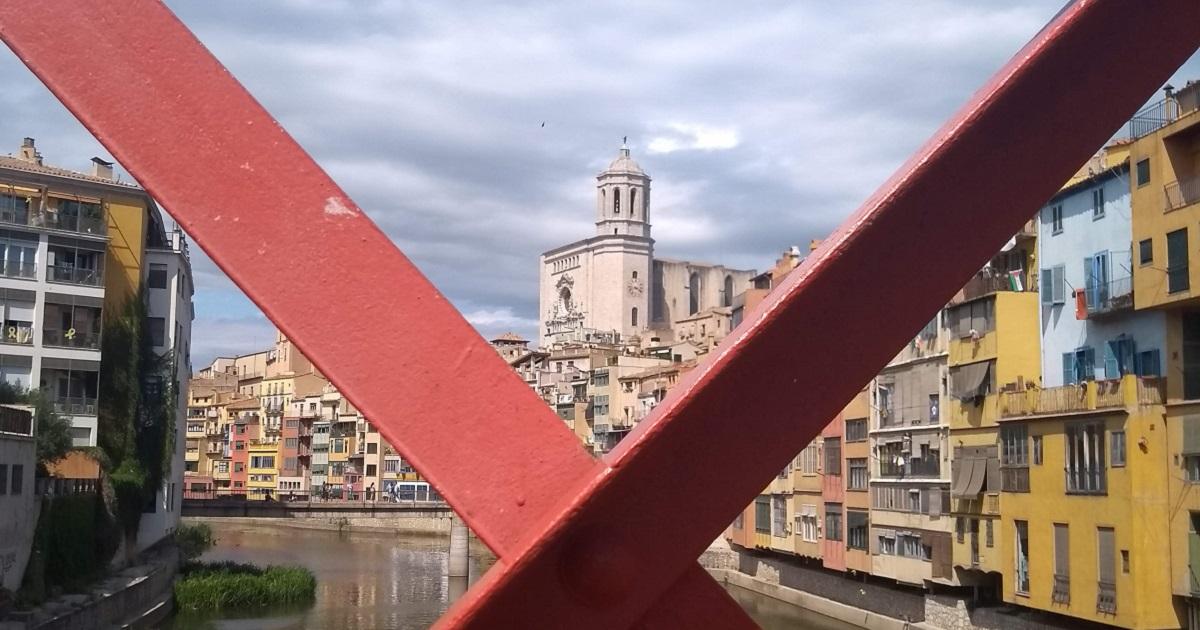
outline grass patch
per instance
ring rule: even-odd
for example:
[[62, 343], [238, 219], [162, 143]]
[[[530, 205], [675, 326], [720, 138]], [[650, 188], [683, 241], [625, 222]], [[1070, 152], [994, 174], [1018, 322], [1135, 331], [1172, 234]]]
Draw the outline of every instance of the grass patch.
[[315, 596], [316, 578], [307, 568], [292, 566], [272, 566], [261, 568], [253, 565], [228, 562], [213, 563], [186, 563], [174, 587], [176, 606], [181, 610], [196, 612], [212, 612], [311, 603]]

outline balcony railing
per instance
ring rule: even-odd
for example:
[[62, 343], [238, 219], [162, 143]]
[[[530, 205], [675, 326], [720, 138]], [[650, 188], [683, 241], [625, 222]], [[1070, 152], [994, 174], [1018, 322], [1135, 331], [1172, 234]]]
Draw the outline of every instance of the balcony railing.
[[1106, 494], [1106, 468], [1102, 466], [1092, 467], [1083, 467], [1068, 467], [1064, 469], [1066, 488], [1067, 492], [1073, 494]]
[[43, 345], [48, 346], [100, 350], [100, 334], [70, 329], [66, 331], [51, 329], [45, 329], [43, 333]]
[[1168, 183], [1164, 187], [1164, 212], [1170, 212], [1193, 204], [1200, 203], [1200, 176], [1195, 176]]
[[880, 460], [880, 476], [890, 478], [919, 477], [940, 477], [940, 463], [935, 459], [927, 460], [906, 458], [906, 462], [901, 465]]
[[53, 399], [53, 404], [56, 412], [67, 415], [72, 415], [93, 416], [97, 415], [97, 399], [93, 397], [62, 397]]
[[1133, 308], [1133, 286], [1131, 277], [1124, 277], [1105, 283], [1099, 283], [1087, 288], [1086, 292], [1087, 308], [1088, 317], [1096, 317]]
[[1133, 391], [1129, 391], [1130, 400], [1126, 400], [1127, 388], [1136, 388], [1136, 404], [1163, 404], [1165, 379], [1158, 377], [1139, 377], [1127, 375], [1119, 379], [1100, 380], [1043, 389], [1031, 389], [1002, 392], [1000, 396], [1000, 417], [1011, 418], [1034, 415], [1045, 415], [1123, 407], [1127, 404], [1134, 404]]
[[61, 265], [54, 265], [47, 268], [47, 281], [52, 282], [82, 285], [87, 286], [103, 286], [103, 274], [100, 270]]
[[1069, 576], [1057, 574], [1054, 574], [1053, 579], [1052, 602], [1058, 604], [1069, 605], [1070, 601], [1070, 581]]
[[0, 211], [0, 223], [23, 226], [48, 228], [86, 234], [106, 235], [107, 231], [107, 223], [103, 217], [79, 216], [65, 216], [58, 213], [46, 212], [24, 208], [6, 208]]
[[1098, 581], [1097, 602], [1096, 606], [1098, 612], [1115, 615], [1117, 611], [1117, 597], [1116, 584], [1111, 582], [1102, 581]]
[[5, 325], [0, 333], [0, 343], [20, 345], [33, 345], [33, 328], [29, 324], [13, 322]]
[[996, 272], [985, 272], [981, 271], [971, 278], [962, 288], [962, 299], [955, 302], [967, 301], [998, 292], [1011, 292], [1015, 291], [1026, 292], [1038, 290], [1034, 274], [1024, 273], [1011, 274], [1002, 271]]
[[36, 263], [25, 263], [13, 261], [0, 261], [0, 275], [11, 278], [26, 279], [36, 279]]
[[10, 433], [28, 436], [33, 436], [33, 431], [32, 414], [28, 412], [6, 407], [0, 407], [0, 432]]

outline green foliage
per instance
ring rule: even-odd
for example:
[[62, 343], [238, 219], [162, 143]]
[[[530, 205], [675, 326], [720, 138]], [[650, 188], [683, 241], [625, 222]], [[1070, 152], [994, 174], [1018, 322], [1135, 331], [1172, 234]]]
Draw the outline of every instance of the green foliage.
[[189, 524], [181, 523], [176, 529], [174, 537], [183, 559], [189, 561], [196, 559], [215, 544], [215, 539], [210, 526], [206, 523]]
[[143, 506], [153, 499], [167, 472], [174, 450], [173, 440], [177, 398], [174, 363], [171, 353], [160, 356], [153, 349], [144, 296], [138, 295], [127, 300], [124, 308], [118, 312], [106, 312], [102, 342], [103, 363], [99, 380], [98, 444], [106, 456], [116, 498], [118, 517], [128, 539], [135, 537]]
[[315, 596], [316, 578], [307, 568], [292, 566], [271, 566], [263, 569], [250, 565], [225, 562], [209, 564], [201, 563], [187, 563], [182, 569], [181, 576], [174, 585], [175, 604], [181, 611], [204, 612], [257, 609], [264, 607], [312, 602]]
[[57, 496], [44, 502], [35, 533], [33, 551], [22, 589], [23, 599], [38, 600], [50, 589], [59, 588], [68, 591], [80, 590], [102, 573], [112, 555], [112, 546], [98, 544], [98, 533], [103, 529], [104, 513], [100, 498], [94, 494]]
[[14, 404], [29, 405], [33, 407], [36, 430], [36, 448], [37, 460], [40, 465], [48, 464], [62, 459], [72, 448], [72, 440], [70, 432], [70, 421], [57, 415], [54, 410], [53, 403], [43, 392], [36, 390], [27, 390], [0, 380], [0, 404]]

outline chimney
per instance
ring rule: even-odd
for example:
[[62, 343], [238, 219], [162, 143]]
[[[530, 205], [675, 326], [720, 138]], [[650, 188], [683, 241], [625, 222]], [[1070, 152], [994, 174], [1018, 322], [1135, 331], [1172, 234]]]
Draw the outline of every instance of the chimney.
[[98, 178], [112, 180], [114, 173], [113, 168], [114, 162], [106, 161], [98, 157], [91, 158], [92, 164], [91, 176]]
[[29, 137], [25, 137], [22, 142], [18, 156], [21, 160], [39, 165], [42, 165], [42, 155], [37, 152], [34, 139]]

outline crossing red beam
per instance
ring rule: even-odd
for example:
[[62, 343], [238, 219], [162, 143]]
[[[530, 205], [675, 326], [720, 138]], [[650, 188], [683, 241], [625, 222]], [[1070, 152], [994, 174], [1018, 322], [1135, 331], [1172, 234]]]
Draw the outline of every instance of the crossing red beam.
[[[1082, 0], [1065, 8], [722, 345], [718, 354], [684, 380], [658, 409], [600, 463], [585, 455], [559, 421], [356, 207], [161, 5], [145, 0], [120, 3], [12, 0], [0, 6], [0, 35], [274, 321], [444, 494], [501, 559], [442, 621], [445, 626], [498, 627], [718, 627], [749, 623], [693, 561], [725, 525], [903, 343], [1200, 44], [1200, 4], [1192, 0]], [[333, 298], [315, 305], [301, 297], [315, 281]]]

